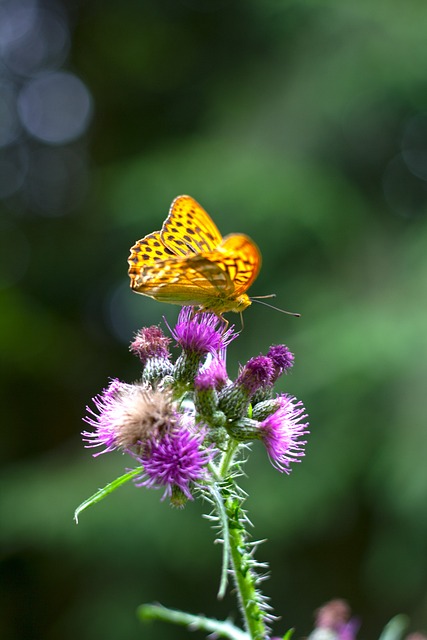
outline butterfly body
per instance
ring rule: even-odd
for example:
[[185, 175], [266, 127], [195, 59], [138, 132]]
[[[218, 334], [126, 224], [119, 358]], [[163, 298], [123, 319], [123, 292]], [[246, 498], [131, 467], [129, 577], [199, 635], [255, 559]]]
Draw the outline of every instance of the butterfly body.
[[255, 243], [245, 234], [231, 234], [223, 238], [207, 212], [190, 196], [180, 196], [172, 202], [169, 214], [160, 231], [147, 235], [133, 246], [128, 260], [129, 266], [130, 286], [136, 292], [153, 298], [159, 301], [175, 304], [199, 306], [203, 310], [213, 312], [220, 316], [229, 311], [240, 312], [250, 305], [251, 301], [246, 291], [258, 275], [261, 264], [261, 255]]

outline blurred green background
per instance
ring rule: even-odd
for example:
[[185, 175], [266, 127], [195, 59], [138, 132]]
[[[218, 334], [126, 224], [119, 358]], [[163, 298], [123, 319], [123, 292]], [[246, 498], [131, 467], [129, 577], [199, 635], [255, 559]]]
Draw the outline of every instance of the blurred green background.
[[418, 0], [378, 2], [255, 0], [132, 0], [77, 2], [5, 0], [0, 4], [0, 333], [2, 369], [1, 586], [1, 640], [185, 638], [187, 631], [165, 625], [141, 626], [134, 613], [138, 604], [152, 601], [213, 616], [238, 615], [232, 595], [217, 604], [220, 551], [197, 503], [180, 512], [159, 501], [160, 492], [125, 487], [83, 515], [77, 528], [71, 519], [75, 506], [122, 471], [127, 461], [117, 454], [93, 459], [79, 439], [86, 405], [112, 375], [131, 382], [139, 376], [138, 362], [128, 351], [128, 343], [138, 327], [176, 318], [178, 309], [134, 294], [129, 290], [126, 259], [134, 241], [161, 226], [173, 197], [188, 192], [208, 210], [223, 233], [244, 232], [256, 240], [263, 254], [263, 269], [250, 294], [277, 293], [276, 305], [303, 314], [298, 320], [254, 304], [246, 313], [244, 333], [229, 349], [229, 371], [275, 343], [286, 343], [296, 355], [296, 365], [279, 387], [303, 400], [310, 414], [311, 432], [305, 460], [286, 478], [272, 469], [261, 446], [254, 448], [244, 481], [255, 538], [268, 538], [257, 558], [271, 562], [272, 576], [264, 587], [281, 619], [274, 628], [277, 635], [294, 625], [297, 639], [310, 631], [313, 610], [331, 597], [346, 597], [362, 621], [361, 638], [376, 638], [386, 619], [401, 611], [411, 615], [411, 628], [427, 631], [427, 431], [426, 427], [427, 321], [427, 4]]

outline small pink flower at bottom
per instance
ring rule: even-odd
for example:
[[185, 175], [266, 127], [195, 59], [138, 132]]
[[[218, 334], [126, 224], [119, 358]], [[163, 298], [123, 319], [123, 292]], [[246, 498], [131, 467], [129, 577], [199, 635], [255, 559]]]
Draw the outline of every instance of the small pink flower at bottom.
[[281, 472], [290, 473], [290, 463], [301, 461], [298, 459], [305, 455], [304, 448], [306, 441], [299, 438], [309, 433], [307, 429], [309, 423], [300, 423], [300, 421], [307, 417], [303, 404], [294, 397], [285, 394], [277, 397], [279, 408], [260, 423], [261, 437], [264, 443], [273, 466]]
[[162, 500], [168, 497], [172, 497], [173, 490], [179, 489], [189, 501], [193, 499], [190, 489], [192, 483], [197, 483], [205, 477], [207, 465], [214, 455], [212, 448], [202, 448], [202, 443], [205, 435], [203, 431], [192, 432], [182, 427], [164, 435], [160, 440], [153, 440], [147, 443], [146, 450], [138, 459], [144, 467], [144, 472], [135, 481], [136, 486], [145, 486], [149, 488], [165, 488]]
[[314, 629], [309, 636], [309, 640], [355, 640], [360, 626], [360, 621], [356, 618], [351, 618], [351, 611], [350, 607], [346, 601], [342, 599], [335, 599], [328, 602], [317, 610], [315, 613], [316, 620]]

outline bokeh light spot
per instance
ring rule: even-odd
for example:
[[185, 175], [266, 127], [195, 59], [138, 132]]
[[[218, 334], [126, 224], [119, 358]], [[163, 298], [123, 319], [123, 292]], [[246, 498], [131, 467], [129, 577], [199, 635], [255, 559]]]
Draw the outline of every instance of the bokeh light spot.
[[73, 74], [65, 72], [54, 72], [31, 80], [22, 90], [18, 100], [18, 111], [23, 125], [32, 136], [44, 142], [54, 144], [63, 144], [74, 140], [82, 135], [86, 130], [90, 120], [92, 109], [92, 102], [90, 94], [83, 82]]
[[22, 38], [29, 32], [33, 25], [37, 15], [38, 9], [35, 0], [7, 0], [0, 4], [0, 47], [2, 54], [7, 50], [8, 46]]
[[34, 75], [44, 69], [55, 70], [63, 64], [68, 54], [70, 46], [70, 39], [67, 24], [58, 16], [49, 10], [38, 10], [24, 35], [8, 43], [8, 47], [3, 47], [3, 59], [8, 68], [15, 73], [24, 76]]

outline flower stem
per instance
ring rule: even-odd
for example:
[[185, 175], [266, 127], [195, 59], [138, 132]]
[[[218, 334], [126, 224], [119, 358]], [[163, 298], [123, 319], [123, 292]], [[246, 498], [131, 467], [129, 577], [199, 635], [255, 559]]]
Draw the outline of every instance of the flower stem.
[[228, 538], [230, 549], [232, 572], [246, 631], [252, 640], [263, 640], [268, 637], [268, 631], [265, 622], [265, 615], [262, 605], [262, 596], [257, 590], [257, 576], [254, 570], [255, 562], [248, 548], [247, 534], [244, 523], [248, 522], [244, 512], [241, 507], [241, 500], [235, 492], [223, 491], [224, 503], [228, 521]]
[[237, 440], [230, 438], [227, 449], [222, 458], [219, 468], [219, 474], [223, 481], [220, 486], [225, 510], [225, 515], [228, 522], [227, 532], [223, 526], [224, 544], [229, 546], [231, 566], [231, 572], [233, 576], [238, 599], [246, 631], [251, 640], [263, 640], [268, 637], [265, 612], [266, 604], [262, 596], [257, 589], [257, 575], [254, 569], [256, 564], [248, 544], [248, 534], [245, 527], [249, 522], [242, 507], [243, 500], [242, 493], [232, 478], [227, 478], [229, 470], [233, 462], [234, 455], [239, 444]]
[[221, 477], [225, 479], [232, 462], [234, 454], [239, 444], [236, 440], [230, 438], [227, 449], [224, 454], [220, 463], [219, 472]]

